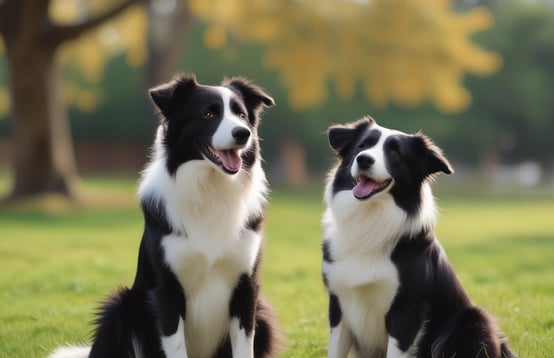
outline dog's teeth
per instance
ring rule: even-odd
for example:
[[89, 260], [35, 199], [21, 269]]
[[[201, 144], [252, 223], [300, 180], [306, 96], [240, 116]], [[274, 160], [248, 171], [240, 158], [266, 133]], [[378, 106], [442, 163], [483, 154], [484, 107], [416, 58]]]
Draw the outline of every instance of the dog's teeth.
[[215, 149], [210, 146], [207, 146], [208, 150], [211, 154], [212, 155], [217, 159], [219, 160], [220, 158], [216, 152]]

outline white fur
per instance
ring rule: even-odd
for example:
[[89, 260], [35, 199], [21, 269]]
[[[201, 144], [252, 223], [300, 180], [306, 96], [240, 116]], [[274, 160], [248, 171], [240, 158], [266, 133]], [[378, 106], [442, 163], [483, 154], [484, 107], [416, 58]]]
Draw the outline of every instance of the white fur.
[[412, 344], [406, 352], [401, 351], [398, 346], [398, 341], [394, 338], [388, 335], [387, 353], [386, 358], [413, 358], [417, 356], [417, 349], [422, 338], [425, 332], [425, 325], [418, 332]]
[[[221, 341], [229, 332], [231, 326], [228, 312], [230, 299], [238, 279], [243, 272], [251, 275], [262, 240], [259, 234], [244, 228], [249, 218], [262, 214], [267, 189], [265, 176], [259, 160], [248, 172], [243, 170], [234, 175], [225, 174], [206, 160], [195, 160], [183, 163], [177, 170], [173, 179], [165, 169], [165, 156], [161, 142], [163, 132], [159, 129], [153, 160], [143, 173], [138, 195], [142, 198], [161, 198], [164, 202], [168, 221], [175, 232], [162, 238], [166, 263], [176, 275], [186, 294], [187, 314], [184, 324], [184, 332], [188, 356], [201, 357], [211, 356]], [[245, 344], [244, 340], [238, 339], [236, 344]], [[232, 348], [242, 351], [248, 348]]]
[[[88, 358], [90, 354], [91, 348], [90, 346], [69, 346], [65, 347], [59, 347], [46, 358]], [[142, 349], [140, 345], [135, 336], [131, 336], [133, 352], [130, 352], [130, 356], [137, 358], [144, 358], [143, 354]], [[186, 358], [186, 354], [185, 356], [180, 358]]]
[[401, 351], [398, 347], [398, 343], [396, 339], [390, 336], [389, 335], [388, 340], [386, 358], [410, 358], [413, 356], [409, 354], [409, 352], [410, 351], [406, 352]]
[[[400, 133], [402, 132], [381, 127], [375, 124], [371, 126], [380, 129], [381, 135], [378, 141], [375, 145], [368, 149], [360, 152], [357, 156], [362, 155], [368, 155], [376, 160], [375, 161], [368, 173], [371, 178], [378, 181], [384, 181], [391, 178], [390, 174], [387, 172], [383, 142], [389, 137]], [[358, 177], [361, 171], [358, 167], [357, 161], [355, 159], [351, 168], [351, 174], [353, 178]]]
[[[436, 210], [429, 183], [423, 183], [420, 212], [414, 217], [409, 217], [404, 210], [397, 206], [389, 191], [391, 186], [367, 200], [357, 200], [351, 190], [344, 190], [333, 194], [333, 181], [337, 168], [329, 173], [325, 193], [325, 202], [327, 207], [323, 217], [324, 236], [332, 256], [332, 262], [323, 261], [323, 271], [327, 278], [329, 290], [339, 298], [343, 315], [341, 323], [331, 331], [329, 343], [329, 357], [346, 357], [348, 340], [344, 330], [350, 330], [358, 342], [361, 356], [372, 356], [377, 351], [387, 352], [387, 357], [407, 358], [411, 356], [410, 350], [403, 355], [389, 338], [385, 326], [385, 315], [389, 310], [399, 286], [398, 271], [389, 257], [401, 236], [417, 233], [424, 228], [432, 228], [436, 221]], [[375, 160], [370, 176], [377, 180], [393, 179], [386, 169], [382, 145], [387, 137], [398, 132], [380, 128], [383, 134], [375, 146], [363, 152], [372, 156]], [[360, 171], [354, 159], [351, 171], [353, 177], [359, 176]]]
[[347, 357], [349, 352], [352, 345], [352, 335], [350, 329], [346, 327], [343, 320], [335, 327], [331, 328], [329, 339], [328, 354], [328, 358], [343, 357]]
[[172, 335], [167, 337], [163, 336], [161, 337], [161, 341], [162, 347], [167, 358], [188, 358], [185, 344], [184, 323], [182, 319], [179, 319], [178, 327], [176, 332]]
[[254, 331], [249, 334], [251, 335], [247, 335], [244, 329], [240, 327], [240, 321], [236, 318], [231, 319], [230, 332], [230, 337], [233, 350], [233, 358], [250, 358], [254, 356], [254, 343], [253, 339], [254, 335]]
[[91, 348], [92, 347], [76, 346], [71, 346], [67, 347], [61, 347], [57, 348], [54, 352], [49, 355], [48, 358], [88, 358]]
[[132, 334], [131, 339], [132, 348], [134, 353], [135, 354], [130, 356], [137, 358], [142, 358], [144, 357], [144, 353], [143, 352], [142, 347], [135, 334]]
[[415, 234], [425, 228], [431, 228], [435, 226], [437, 219], [437, 210], [429, 183], [423, 183], [421, 190], [421, 205], [418, 215], [411, 218], [399, 207], [395, 203], [387, 189], [368, 200], [357, 200], [350, 190], [343, 190], [333, 195], [332, 183], [336, 169], [329, 174], [324, 196], [327, 208], [323, 217], [323, 225], [326, 238], [337, 238], [331, 241], [332, 246], [334, 240], [340, 244], [332, 250], [334, 258], [346, 258], [355, 253], [380, 251], [384, 254], [390, 254], [400, 236]]
[[216, 149], [227, 149], [235, 146], [235, 142], [232, 136], [232, 130], [237, 127], [248, 128], [242, 120], [235, 114], [231, 111], [230, 102], [233, 95], [232, 91], [225, 87], [215, 87], [215, 89], [219, 91], [223, 100], [224, 108], [222, 119], [217, 129], [212, 138], [212, 146]]

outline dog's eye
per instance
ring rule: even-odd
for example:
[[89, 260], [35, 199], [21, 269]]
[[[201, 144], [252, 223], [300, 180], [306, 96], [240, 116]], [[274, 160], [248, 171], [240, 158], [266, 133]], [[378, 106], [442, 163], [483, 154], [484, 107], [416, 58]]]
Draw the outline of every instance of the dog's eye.
[[247, 116], [244, 112], [240, 112], [239, 114], [239, 118], [243, 120], [247, 120]]
[[397, 146], [389, 146], [387, 149], [387, 153], [392, 156], [398, 156], [400, 155], [399, 150]]
[[210, 119], [214, 118], [214, 113], [211, 111], [207, 111], [203, 113], [204, 120], [205, 119]]

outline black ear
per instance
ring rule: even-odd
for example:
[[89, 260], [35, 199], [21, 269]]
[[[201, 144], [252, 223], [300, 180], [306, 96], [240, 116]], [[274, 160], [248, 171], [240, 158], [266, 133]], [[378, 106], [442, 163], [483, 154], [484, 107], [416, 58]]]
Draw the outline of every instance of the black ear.
[[345, 126], [339, 125], [329, 127], [327, 133], [330, 147], [338, 153], [342, 153], [344, 148], [345, 150], [356, 137], [357, 131], [353, 128]]
[[452, 166], [443, 154], [442, 150], [437, 146], [436, 146], [430, 138], [418, 132], [414, 137], [417, 142], [417, 144], [422, 151], [422, 164], [424, 167], [424, 172], [425, 176], [431, 175], [435, 173], [442, 172], [446, 174], [450, 174], [454, 173]]
[[344, 125], [336, 125], [329, 127], [327, 132], [329, 144], [330, 144], [331, 148], [341, 155], [345, 155], [351, 145], [361, 132], [368, 128], [372, 124], [376, 122], [371, 117], [367, 116], [355, 122]]
[[193, 88], [198, 85], [194, 74], [181, 74], [174, 77], [171, 81], [155, 87], [149, 90], [149, 94], [154, 104], [165, 117], [169, 116], [174, 113], [176, 106], [175, 106], [184, 95]]
[[263, 108], [262, 105], [266, 107], [270, 107], [275, 105], [273, 98], [266, 93], [262, 88], [254, 84], [246, 78], [240, 77], [234, 77], [226, 79], [221, 84], [234, 90], [240, 94], [247, 105], [248, 106], [253, 109], [253, 111], [257, 113]]

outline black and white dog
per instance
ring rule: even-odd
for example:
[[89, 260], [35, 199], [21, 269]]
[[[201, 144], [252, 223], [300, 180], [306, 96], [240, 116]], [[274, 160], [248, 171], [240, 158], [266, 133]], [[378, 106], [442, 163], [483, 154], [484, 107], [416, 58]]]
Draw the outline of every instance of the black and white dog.
[[472, 303], [457, 278], [433, 232], [437, 216], [430, 185], [433, 174], [440, 172], [451, 174], [453, 170], [439, 148], [434, 145], [429, 138], [421, 134], [410, 135], [381, 127], [369, 116], [351, 124], [331, 126], [328, 131], [329, 144], [338, 156], [338, 163], [329, 174], [325, 191], [326, 210], [324, 215], [323, 268], [324, 281], [329, 293], [329, 312], [330, 332], [328, 356], [334, 358], [347, 357], [352, 347], [359, 357], [377, 358], [381, 357], [484, 358], [516, 357], [507, 345], [504, 336], [496, 327], [492, 318]]
[[199, 85], [192, 74], [178, 75], [170, 82], [150, 90], [150, 95], [160, 114], [160, 124], [158, 128], [151, 161], [144, 170], [138, 193], [146, 224], [140, 247], [136, 277], [131, 289], [123, 288], [100, 308], [92, 348], [59, 348], [52, 357], [88, 356], [105, 358], [142, 357], [194, 358], [201, 357], [269, 357], [275, 354], [278, 332], [273, 311], [258, 295], [259, 287], [258, 279], [263, 242], [262, 232], [267, 190], [265, 174], [262, 169], [257, 130], [263, 106], [272, 106], [275, 101], [261, 89], [243, 78], [226, 79], [220, 86]]

